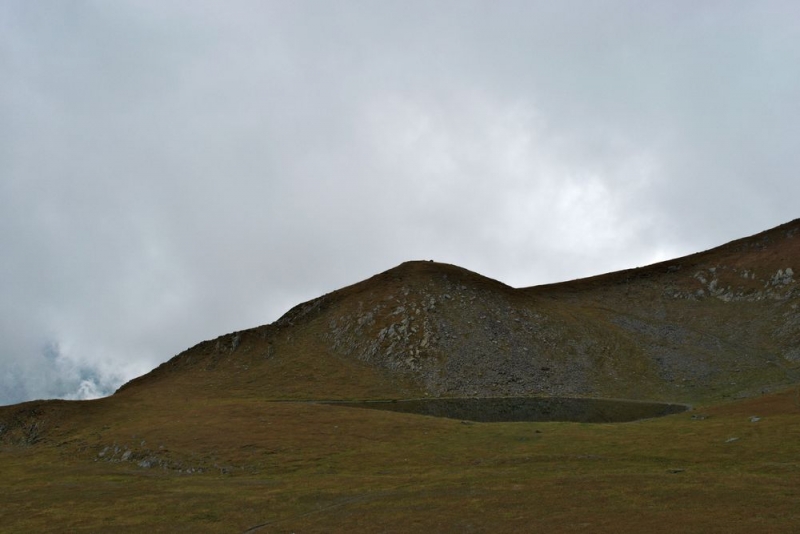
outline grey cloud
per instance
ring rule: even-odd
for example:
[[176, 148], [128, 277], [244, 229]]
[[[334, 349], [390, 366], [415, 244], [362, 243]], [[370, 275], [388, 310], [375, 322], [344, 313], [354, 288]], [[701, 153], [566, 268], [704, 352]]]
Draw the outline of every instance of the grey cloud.
[[[796, 180], [800, 37], [795, 3], [487, 2], [87, 2], [10, 2], [0, 5], [0, 68], [6, 74], [0, 88], [0, 283], [1, 294], [0, 403], [39, 397], [102, 394], [202, 339], [274, 320], [290, 306], [410, 259], [429, 258], [455, 263], [518, 286], [550, 282], [643, 264], [719, 244], [795, 218], [800, 182]], [[46, 358], [43, 347], [59, 347], [58, 358]]]

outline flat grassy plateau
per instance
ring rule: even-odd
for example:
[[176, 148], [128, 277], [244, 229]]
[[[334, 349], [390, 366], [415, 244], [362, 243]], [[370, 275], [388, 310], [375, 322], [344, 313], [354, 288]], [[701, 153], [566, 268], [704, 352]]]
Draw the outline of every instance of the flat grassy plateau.
[[248, 399], [163, 399], [159, 402], [124, 397], [127, 409], [121, 410], [115, 397], [82, 403], [41, 403], [38, 419], [74, 421], [69, 428], [53, 425], [46, 438], [26, 446], [5, 444], [0, 451], [0, 469], [4, 486], [0, 496], [0, 530], [7, 532], [405, 532], [795, 532], [800, 521], [800, 408], [797, 388], [754, 399], [701, 408], [667, 417], [622, 424], [534, 423], [470, 423], [448, 419], [319, 404]]

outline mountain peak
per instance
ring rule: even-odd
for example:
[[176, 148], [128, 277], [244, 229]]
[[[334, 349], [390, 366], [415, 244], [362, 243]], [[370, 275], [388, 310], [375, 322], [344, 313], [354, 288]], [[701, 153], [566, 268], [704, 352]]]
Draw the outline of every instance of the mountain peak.
[[139, 391], [182, 383], [193, 383], [200, 393], [218, 390], [227, 395], [266, 395], [272, 398], [333, 398], [398, 396], [402, 394], [445, 396], [568, 395], [692, 401], [732, 395], [746, 395], [793, 381], [794, 363], [800, 361], [800, 320], [796, 311], [800, 298], [796, 277], [800, 270], [800, 219], [771, 230], [700, 253], [644, 267], [557, 284], [517, 289], [455, 265], [430, 261], [408, 261], [365, 280], [295, 306], [273, 324], [229, 334], [190, 348], [136, 383]]

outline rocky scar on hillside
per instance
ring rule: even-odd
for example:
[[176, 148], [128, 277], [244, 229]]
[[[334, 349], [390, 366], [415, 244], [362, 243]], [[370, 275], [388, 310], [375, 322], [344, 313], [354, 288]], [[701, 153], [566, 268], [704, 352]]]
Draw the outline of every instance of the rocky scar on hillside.
[[527, 395], [546, 391], [552, 394], [575, 394], [586, 390], [590, 362], [584, 357], [573, 358], [568, 361], [557, 361], [552, 357], [557, 347], [568, 348], [580, 356], [593, 341], [586, 339], [575, 339], [564, 327], [547, 314], [519, 305], [506, 295], [489, 292], [450, 279], [446, 273], [441, 278], [403, 285], [397, 293], [391, 293], [369, 306], [360, 305], [356, 311], [331, 319], [326, 337], [334, 351], [389, 369], [410, 373], [423, 383], [431, 395]]
[[[599, 285], [562, 299], [556, 289], [503, 290], [462, 282], [457, 271], [426, 272], [424, 277], [414, 276], [412, 265], [401, 266], [394, 274], [403, 283], [396, 290], [358, 301], [355, 307], [329, 320], [325, 338], [336, 352], [417, 377], [431, 395], [630, 395], [650, 397], [695, 397], [716, 389], [720, 394], [752, 394], [772, 384], [795, 380], [794, 364], [800, 360], [800, 316], [798, 306], [800, 291], [791, 264], [776, 269], [745, 254], [715, 254], [711, 250], [701, 262], [676, 260], [663, 265], [658, 276], [630, 277], [625, 284]], [[798, 261], [795, 227], [757, 247], [758, 253], [782, 251], [782, 262]], [[756, 376], [766, 384], [752, 386]]]
[[[686, 401], [755, 394], [796, 381], [800, 372], [800, 285], [795, 277], [800, 264], [800, 219], [761, 234], [697, 254], [641, 268], [556, 284], [516, 289], [455, 266], [424, 261], [408, 262], [364, 281], [296, 306], [273, 324], [220, 337], [190, 349], [136, 383], [143, 385], [156, 379], [168, 381], [187, 372], [209, 373], [204, 385], [224, 384], [229, 390], [264, 387], [258, 394], [286, 398], [337, 397], [336, 381], [349, 383], [348, 395], [378, 397], [392, 394], [391, 381], [407, 381], [415, 390], [431, 396], [491, 396], [572, 395]], [[352, 377], [366, 369], [380, 372]]]

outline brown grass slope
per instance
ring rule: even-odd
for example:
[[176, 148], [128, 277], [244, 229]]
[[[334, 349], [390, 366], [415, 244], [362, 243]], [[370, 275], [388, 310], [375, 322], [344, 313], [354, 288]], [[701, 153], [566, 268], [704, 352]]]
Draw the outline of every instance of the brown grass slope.
[[[4, 485], [0, 495], [0, 530], [7, 532], [449, 532], [687, 532], [708, 533], [795, 532], [800, 516], [800, 411], [796, 389], [687, 413], [627, 424], [519, 423], [464, 424], [455, 420], [318, 404], [242, 399], [110, 397], [99, 401], [31, 403], [13, 408], [27, 413], [27, 429], [10, 430], [0, 442], [0, 469]], [[7, 421], [9, 407], [0, 411], [0, 420]], [[32, 441], [11, 443], [12, 435]]]
[[[454, 266], [414, 261], [296, 307], [275, 323], [200, 343], [105, 399], [84, 402], [38, 401], [0, 408], [0, 530], [11, 532], [667, 532], [795, 532], [800, 516], [800, 398], [796, 387], [765, 395], [760, 392], [794, 383], [798, 358], [798, 285], [793, 275], [800, 267], [800, 220], [706, 252], [651, 266], [553, 285], [515, 289]], [[464, 424], [454, 420], [286, 400], [409, 397], [427, 395], [567, 394], [676, 400], [701, 404], [694, 412], [627, 424], [517, 423]]]
[[145, 376], [124, 386], [119, 395], [194, 385], [198, 394], [293, 399], [402, 397], [419, 395], [452, 396], [569, 395], [705, 402], [723, 398], [752, 395], [795, 382], [800, 364], [800, 288], [794, 273], [800, 273], [800, 219], [775, 229], [704, 252], [646, 267], [552, 285], [516, 289], [455, 266], [430, 262], [409, 262], [364, 281], [297, 306], [273, 324], [230, 334], [195, 346]]

